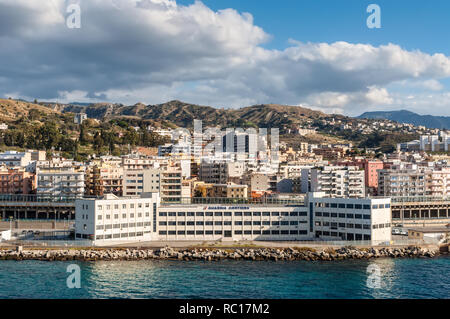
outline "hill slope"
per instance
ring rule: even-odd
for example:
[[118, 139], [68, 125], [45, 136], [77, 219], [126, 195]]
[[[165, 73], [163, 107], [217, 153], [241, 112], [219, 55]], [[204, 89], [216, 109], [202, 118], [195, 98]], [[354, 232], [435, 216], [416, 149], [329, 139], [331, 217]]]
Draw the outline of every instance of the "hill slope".
[[250, 106], [238, 109], [220, 109], [208, 106], [202, 106], [183, 102], [175, 100], [166, 103], [155, 105], [146, 105], [139, 103], [131, 106], [127, 106], [116, 104], [94, 104], [89, 106], [71, 105], [67, 105], [62, 108], [62, 112], [84, 112], [90, 117], [105, 120], [121, 117], [132, 118], [130, 119], [167, 121], [181, 127], [192, 127], [194, 119], [202, 120], [204, 126], [241, 127], [239, 126], [279, 127], [284, 125], [299, 124], [306, 121], [327, 116], [325, 113], [296, 106], [290, 106], [271, 104]]
[[405, 110], [398, 111], [391, 111], [387, 112], [383, 111], [371, 112], [365, 112], [357, 118], [378, 119], [386, 119], [394, 121], [401, 123], [407, 123], [412, 124], [416, 126], [424, 126], [430, 128], [446, 129], [450, 129], [450, 117], [440, 116], [424, 115], [420, 115], [416, 113]]
[[36, 118], [40, 114], [50, 115], [53, 114], [60, 114], [60, 112], [51, 109], [45, 106], [24, 101], [19, 100], [5, 99], [0, 99], [0, 120], [6, 122], [10, 122], [15, 121], [24, 115], [25, 117], [30, 115], [30, 111], [35, 110], [32, 112], [36, 113]]

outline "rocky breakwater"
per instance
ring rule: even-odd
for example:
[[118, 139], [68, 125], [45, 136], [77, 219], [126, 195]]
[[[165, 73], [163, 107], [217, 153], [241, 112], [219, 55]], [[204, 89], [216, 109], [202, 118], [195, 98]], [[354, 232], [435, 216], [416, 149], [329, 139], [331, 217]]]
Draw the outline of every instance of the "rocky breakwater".
[[150, 259], [161, 260], [178, 260], [193, 261], [197, 260], [208, 261], [217, 261], [226, 259], [237, 260], [270, 260], [274, 261], [285, 260], [328, 261], [354, 259], [389, 258], [422, 257], [434, 257], [439, 255], [439, 250], [418, 247], [414, 246], [403, 248], [378, 248], [358, 249], [351, 247], [344, 247], [336, 249], [330, 248], [319, 250], [308, 248], [296, 248], [298, 247], [280, 249], [272, 248], [244, 248], [222, 249], [205, 248], [201, 249], [197, 248], [176, 250], [169, 247], [154, 250], [146, 249], [121, 249], [117, 248], [105, 249], [98, 248], [86, 249], [24, 249], [20, 246], [15, 249], [5, 250], [0, 250], [0, 260], [38, 260], [51, 261], [56, 260], [61, 261], [76, 260], [85, 261], [108, 260], [146, 260]]

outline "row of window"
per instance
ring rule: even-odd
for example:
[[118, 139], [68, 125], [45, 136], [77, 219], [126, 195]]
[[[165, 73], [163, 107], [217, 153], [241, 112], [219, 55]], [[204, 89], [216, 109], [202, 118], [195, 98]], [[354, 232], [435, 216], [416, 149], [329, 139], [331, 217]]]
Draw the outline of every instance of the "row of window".
[[329, 222], [324, 222], [316, 221], [315, 224], [315, 226], [331, 227], [331, 229], [344, 228], [367, 229], [370, 229], [370, 225], [364, 224], [341, 223]]
[[[111, 215], [106, 213], [105, 218], [107, 220], [111, 219]], [[140, 212], [136, 214], [138, 218], [142, 218], [143, 214]], [[125, 219], [126, 219], [128, 214], [126, 213], [122, 213], [122, 218]], [[134, 218], [135, 216], [135, 214], [133, 213], [129, 213], [129, 218]], [[104, 219], [103, 218], [103, 215], [97, 215], [97, 219], [100, 220]], [[119, 214], [115, 214], [113, 215], [114, 219], [119, 219]], [[145, 212], [145, 217], [150, 217], [150, 213], [149, 212]]]
[[317, 236], [315, 237], [325, 236], [338, 237], [344, 240], [371, 240], [371, 236], [367, 234], [362, 234], [344, 233], [338, 232], [320, 231], [316, 231], [315, 235]]
[[363, 210], [377, 209], [390, 208], [390, 204], [373, 204], [372, 207], [368, 204], [358, 204], [330, 203], [315, 203], [316, 208], [317, 207], [337, 208], [356, 209], [365, 209]]
[[[238, 230], [234, 231], [234, 235], [307, 235], [307, 230], [265, 230], [261, 231], [259, 230], [245, 230], [243, 231]], [[159, 231], [159, 235], [223, 235], [223, 231]]]
[[103, 230], [116, 229], [131, 228], [138, 227], [151, 226], [151, 222], [141, 222], [137, 223], [128, 223], [116, 224], [98, 225], [96, 226], [96, 230]]
[[[131, 204], [122, 204], [122, 209], [127, 209], [128, 206], [131, 209], [135, 208], [135, 204], [133, 203], [129, 203]], [[113, 206], [115, 210], [119, 209], [120, 204], [114, 204]], [[104, 205], [98, 205], [97, 208], [99, 210], [103, 210]], [[137, 206], [137, 208], [141, 208], [143, 207], [143, 203], [138, 203]], [[113, 205], [106, 205], [106, 210], [111, 210], [111, 206]], [[149, 203], [145, 203], [145, 207], [149, 207]]]
[[[188, 226], [195, 226], [193, 225], [202, 226], [204, 225], [209, 226], [215, 225], [218, 226], [232, 226], [232, 221], [191, 221], [160, 221], [158, 226], [183, 226], [187, 225]], [[244, 225], [249, 226], [253, 225], [260, 226], [262, 225], [267, 226], [290, 226], [288, 225], [295, 226], [301, 224], [306, 224], [308, 221], [235, 221], [233, 225], [240, 226]]]
[[389, 223], [385, 223], [387, 224], [381, 224], [373, 225], [373, 229], [378, 229], [387, 228], [391, 227], [391, 224]]
[[307, 211], [302, 212], [159, 212], [159, 217], [164, 217], [168, 216], [170, 217], [181, 216], [179, 217], [186, 216], [201, 216], [199, 217], [208, 216], [231, 216], [234, 214], [234, 216], [258, 216], [256, 217], [263, 216], [307, 216]]
[[98, 235], [96, 236], [96, 240], [111, 239], [120, 238], [137, 237], [141, 237], [150, 232], [131, 232], [129, 233], [122, 233], [114, 234]]
[[371, 216], [366, 214], [354, 214], [346, 213], [348, 214], [342, 213], [338, 213], [320, 212], [315, 212], [315, 216], [318, 217], [325, 217], [338, 218], [357, 219], [361, 219], [370, 220], [371, 218]]

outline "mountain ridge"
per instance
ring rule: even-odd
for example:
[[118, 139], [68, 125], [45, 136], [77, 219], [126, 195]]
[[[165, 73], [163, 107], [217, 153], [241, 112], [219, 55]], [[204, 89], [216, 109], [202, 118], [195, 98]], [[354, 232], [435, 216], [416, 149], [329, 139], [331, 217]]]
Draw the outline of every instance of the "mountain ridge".
[[402, 123], [407, 123], [412, 124], [416, 126], [424, 126], [428, 128], [441, 129], [450, 129], [450, 117], [446, 116], [421, 115], [414, 112], [402, 109], [403, 110], [389, 111], [380, 111], [366, 112], [357, 117], [361, 119], [385, 119]]

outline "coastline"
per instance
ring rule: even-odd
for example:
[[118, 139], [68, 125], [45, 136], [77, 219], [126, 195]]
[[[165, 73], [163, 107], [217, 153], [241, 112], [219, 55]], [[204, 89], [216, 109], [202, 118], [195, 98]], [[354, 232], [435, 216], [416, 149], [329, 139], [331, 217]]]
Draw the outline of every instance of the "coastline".
[[357, 248], [350, 246], [338, 248], [328, 248], [319, 250], [306, 247], [274, 248], [233, 248], [229, 249], [205, 248], [176, 249], [169, 247], [164, 247], [156, 250], [148, 249], [113, 248], [76, 248], [54, 249], [46, 248], [24, 249], [21, 245], [13, 249], [0, 249], [0, 260], [14, 260], [18, 261], [25, 260], [58, 261], [95, 261], [140, 260], [165, 260], [198, 261], [240, 260], [261, 261], [267, 260], [276, 261], [293, 261], [297, 260], [312, 261], [330, 261], [356, 259], [395, 258], [432, 258], [446, 253], [442, 253], [437, 249], [414, 246], [399, 248]]

